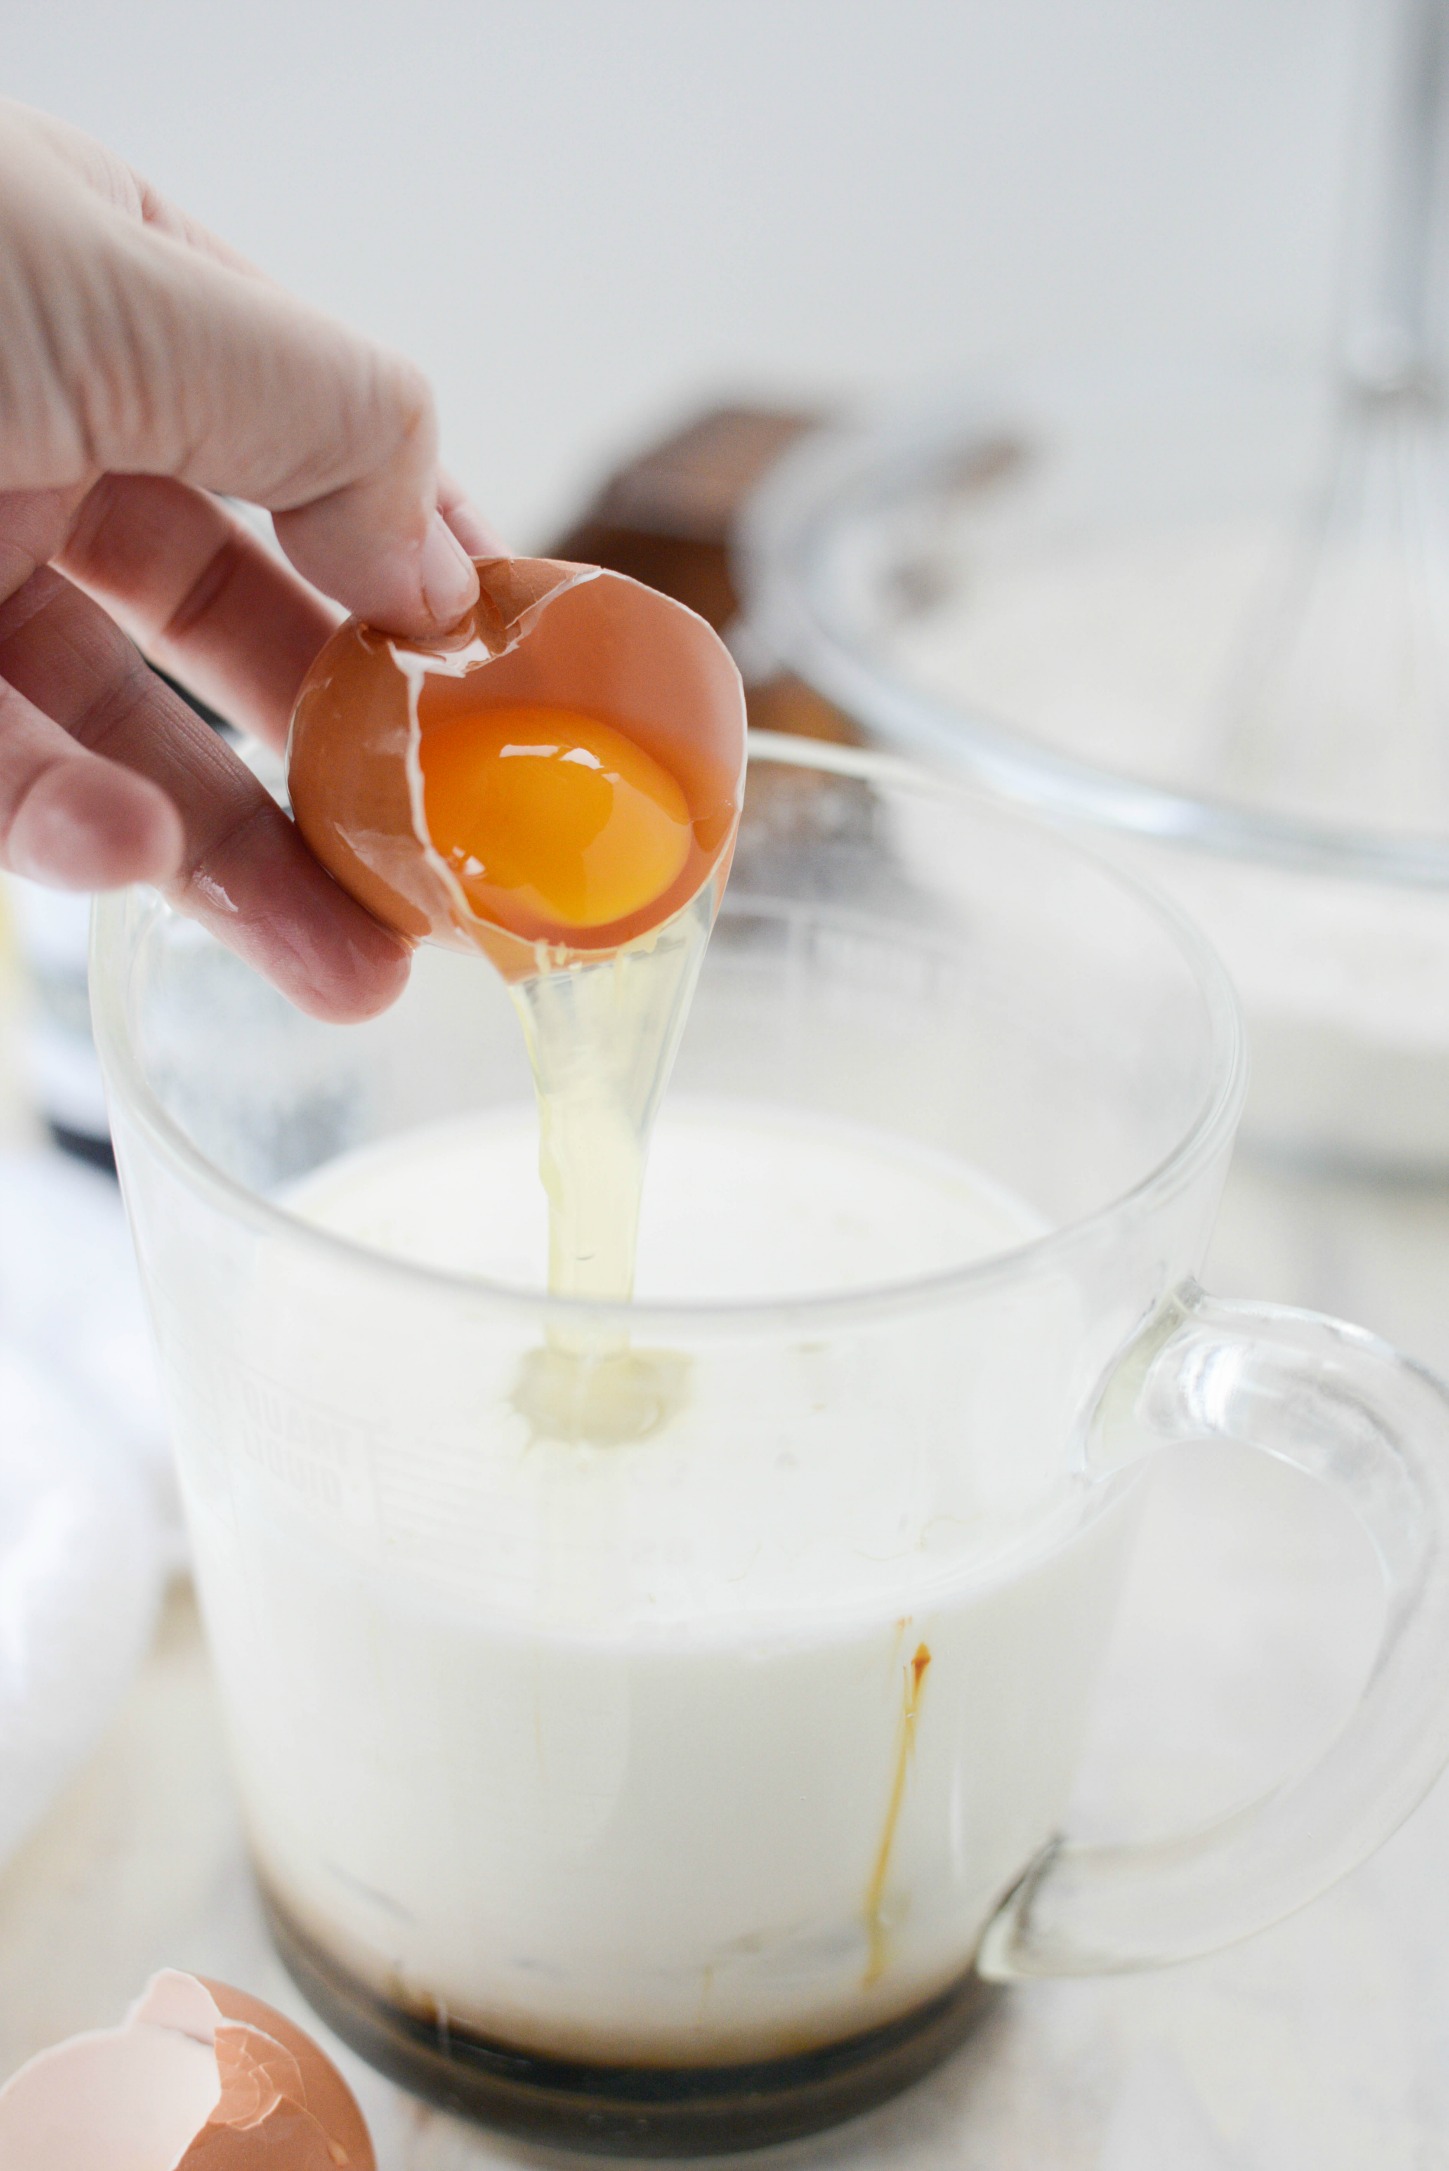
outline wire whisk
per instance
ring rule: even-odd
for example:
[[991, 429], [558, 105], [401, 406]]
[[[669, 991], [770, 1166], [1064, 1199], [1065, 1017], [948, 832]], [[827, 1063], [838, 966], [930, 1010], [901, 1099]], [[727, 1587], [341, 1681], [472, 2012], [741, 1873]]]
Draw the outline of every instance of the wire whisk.
[[1356, 830], [1449, 831], [1449, 394], [1435, 336], [1449, 128], [1449, 0], [1407, 0], [1400, 21], [1396, 85], [1385, 146], [1385, 196], [1371, 289], [1344, 350], [1335, 444], [1318, 500], [1252, 620], [1223, 705], [1218, 788], [1228, 796], [1280, 813]]

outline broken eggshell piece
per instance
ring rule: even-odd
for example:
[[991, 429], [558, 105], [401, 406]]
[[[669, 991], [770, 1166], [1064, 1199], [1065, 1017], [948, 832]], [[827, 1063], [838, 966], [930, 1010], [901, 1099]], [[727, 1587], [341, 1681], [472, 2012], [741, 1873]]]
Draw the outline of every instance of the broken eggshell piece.
[[412, 938], [487, 953], [510, 979], [549, 963], [538, 939], [480, 917], [428, 833], [421, 750], [428, 729], [465, 714], [530, 707], [579, 711], [613, 725], [668, 771], [682, 791], [692, 825], [689, 853], [671, 885], [640, 910], [598, 927], [570, 929], [565, 943], [543, 942], [569, 955], [606, 956], [684, 909], [708, 884], [722, 891], [742, 804], [746, 729], [742, 683], [728, 650], [706, 623], [677, 602], [618, 573], [543, 559], [484, 559], [477, 562], [480, 600], [458, 626], [431, 644], [397, 639], [351, 619], [332, 636], [308, 672], [295, 709], [287, 754], [292, 811], [311, 849], [338, 882], [383, 922]]
[[77, 2036], [34, 2058], [0, 2090], [0, 2164], [8, 2171], [284, 2171], [375, 2171], [375, 2157], [361, 2112], [340, 2074], [306, 2031], [248, 1995], [188, 1974], [168, 1970], [156, 1976], [118, 2029]]

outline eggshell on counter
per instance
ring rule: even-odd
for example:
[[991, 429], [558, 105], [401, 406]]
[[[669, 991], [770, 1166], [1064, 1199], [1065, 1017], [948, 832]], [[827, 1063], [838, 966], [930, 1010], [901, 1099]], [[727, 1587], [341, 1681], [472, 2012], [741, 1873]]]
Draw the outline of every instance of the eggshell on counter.
[[38, 2055], [0, 2089], [0, 2163], [6, 2171], [376, 2171], [374, 2153], [358, 2106], [336, 2068], [304, 2030], [243, 1992], [168, 1970], [154, 1978], [119, 2029], [81, 2035]]
[[331, 637], [309, 671], [294, 712], [288, 750], [288, 782], [294, 815], [310, 847], [335, 878], [379, 919], [414, 939], [488, 952], [505, 973], [534, 969], [532, 944], [479, 922], [431, 844], [425, 827], [418, 755], [421, 702], [443, 714], [461, 704], [535, 704], [582, 710], [615, 722], [678, 780], [692, 811], [695, 845], [690, 895], [725, 873], [742, 804], [746, 730], [743, 685], [729, 652], [711, 628], [686, 607], [618, 573], [550, 559], [479, 559], [480, 601], [458, 626], [432, 644], [401, 640], [350, 619]]

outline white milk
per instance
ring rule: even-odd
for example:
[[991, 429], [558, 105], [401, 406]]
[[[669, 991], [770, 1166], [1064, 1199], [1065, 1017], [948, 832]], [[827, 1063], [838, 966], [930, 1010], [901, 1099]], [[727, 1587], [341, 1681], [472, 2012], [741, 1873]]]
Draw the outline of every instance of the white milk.
[[[1057, 1828], [1072, 1778], [1130, 1516], [1114, 1507], [1084, 1524], [1073, 1500], [1014, 1523], [915, 1498], [869, 1398], [832, 1387], [811, 1336], [731, 1350], [728, 1412], [709, 1368], [657, 1347], [638, 1353], [663, 1381], [652, 1428], [612, 1446], [544, 1438], [517, 1384], [539, 1329], [469, 1344], [459, 1299], [408, 1314], [404, 1366], [424, 1401], [410, 1439], [394, 1383], [403, 1359], [351, 1331], [341, 1274], [278, 1288], [275, 1248], [259, 1264], [258, 1315], [293, 1394], [288, 1424], [335, 1403], [340, 1362], [354, 1405], [378, 1415], [376, 1487], [403, 1506], [356, 1508], [345, 1481], [325, 1505], [249, 1470], [250, 1434], [189, 1454], [197, 1562], [260, 1864], [279, 1900], [340, 1963], [397, 2003], [527, 2050], [606, 2061], [688, 2063], [774, 2055], [832, 2040], [907, 2011], [963, 1973], [993, 1905]], [[788, 1298], [939, 1270], [1017, 1245], [1037, 1231], [1029, 1213], [960, 1165], [878, 1135], [772, 1110], [675, 1100], [658, 1122], [639, 1258], [639, 1298]], [[541, 1288], [548, 1255], [532, 1108], [400, 1138], [322, 1170], [293, 1196], [295, 1211], [346, 1237], [423, 1262]], [[961, 1415], [930, 1369], [948, 1321], [922, 1338], [918, 1403], [945, 1434]], [[820, 1409], [819, 1434], [770, 1435], [770, 1409]]]

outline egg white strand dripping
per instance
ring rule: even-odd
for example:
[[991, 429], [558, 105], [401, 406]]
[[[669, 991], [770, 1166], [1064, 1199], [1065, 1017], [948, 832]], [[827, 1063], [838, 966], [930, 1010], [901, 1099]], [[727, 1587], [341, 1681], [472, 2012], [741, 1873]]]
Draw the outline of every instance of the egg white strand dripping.
[[713, 917], [713, 890], [708, 884], [682, 911], [605, 959], [570, 961], [513, 983], [510, 990], [522, 1023], [537, 1095], [540, 1119], [540, 1174], [550, 1202], [550, 1293], [605, 1303], [627, 1303], [632, 1295], [639, 1220], [650, 1133], [676, 1054], [703, 960]]

